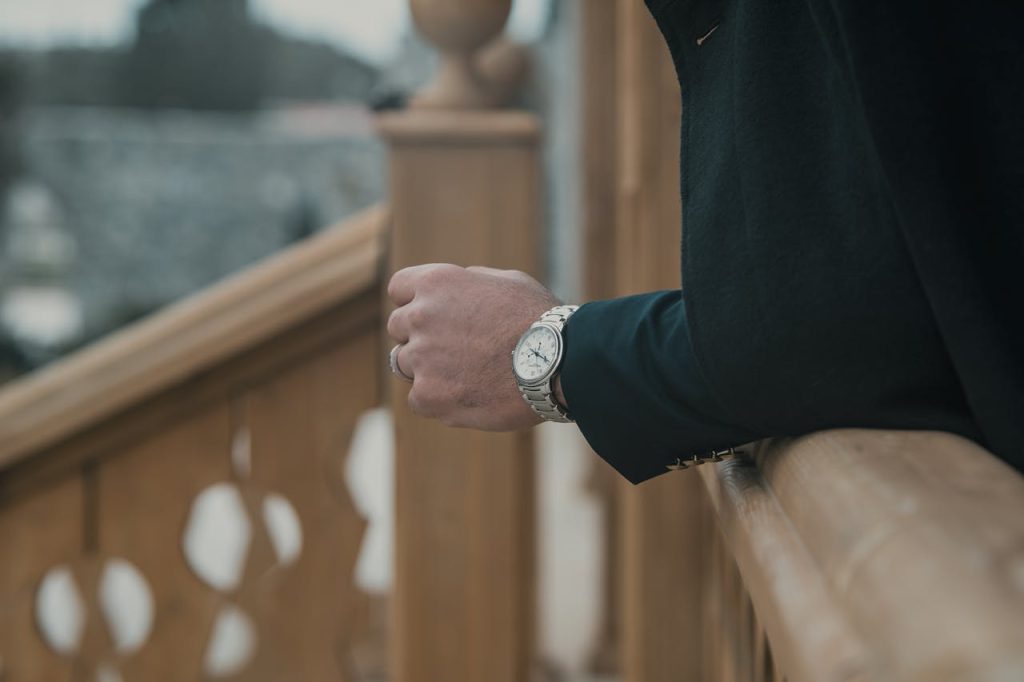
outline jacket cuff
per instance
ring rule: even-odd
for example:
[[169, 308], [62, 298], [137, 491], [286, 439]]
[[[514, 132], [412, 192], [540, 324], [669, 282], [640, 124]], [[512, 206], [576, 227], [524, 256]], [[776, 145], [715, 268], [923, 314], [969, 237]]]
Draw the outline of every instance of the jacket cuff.
[[592, 449], [634, 485], [667, 472], [678, 460], [755, 440], [751, 433], [724, 421], [693, 356], [681, 294], [676, 290], [584, 304], [569, 320], [564, 331], [565, 348], [560, 380], [569, 411]]

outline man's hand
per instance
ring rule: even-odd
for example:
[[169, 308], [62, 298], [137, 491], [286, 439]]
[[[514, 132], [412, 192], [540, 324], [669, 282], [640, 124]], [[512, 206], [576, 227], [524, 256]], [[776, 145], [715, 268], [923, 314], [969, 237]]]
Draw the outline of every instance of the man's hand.
[[511, 354], [521, 334], [547, 310], [560, 303], [551, 292], [523, 272], [479, 267], [463, 268], [455, 265], [431, 264], [407, 268], [396, 273], [390, 281], [387, 293], [398, 308], [389, 317], [387, 331], [401, 347], [397, 359], [402, 371], [415, 379], [408, 397], [410, 408], [421, 416], [438, 419], [446, 425], [492, 431], [507, 431], [534, 426], [541, 421], [520, 396], [513, 372]]

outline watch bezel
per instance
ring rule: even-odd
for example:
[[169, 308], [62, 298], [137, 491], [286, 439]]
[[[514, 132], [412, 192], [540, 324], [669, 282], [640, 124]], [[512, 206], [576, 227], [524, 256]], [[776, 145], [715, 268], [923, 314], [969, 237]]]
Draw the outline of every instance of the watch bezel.
[[[513, 372], [520, 385], [532, 388], [542, 386], [550, 382], [552, 378], [558, 370], [561, 364], [563, 352], [563, 340], [561, 332], [553, 323], [539, 321], [532, 324], [521, 336], [512, 353], [512, 360]], [[535, 329], [542, 327], [546, 328], [554, 335], [556, 342], [556, 356], [549, 369], [542, 375], [535, 379], [525, 379], [518, 371], [516, 357], [523, 344]]]

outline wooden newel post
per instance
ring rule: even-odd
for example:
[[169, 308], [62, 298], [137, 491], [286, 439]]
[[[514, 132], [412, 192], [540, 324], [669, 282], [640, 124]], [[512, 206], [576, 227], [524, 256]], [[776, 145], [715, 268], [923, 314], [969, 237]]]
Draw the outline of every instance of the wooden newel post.
[[[392, 643], [392, 678], [398, 682], [519, 682], [527, 680], [533, 651], [534, 589], [534, 466], [531, 434], [492, 434], [452, 429], [411, 415], [406, 404], [407, 386], [397, 380], [390, 383], [396, 430], [396, 557]], [[476, 48], [494, 36], [507, 15], [510, 0], [412, 0], [415, 20], [434, 39], [446, 30], [460, 33], [460, 47], [444, 75], [406, 111], [382, 115], [378, 125], [390, 148], [390, 202], [393, 219], [391, 269], [432, 262], [514, 268], [537, 273], [539, 261], [539, 125], [533, 116], [521, 112], [480, 110], [488, 101], [486, 84], [470, 75]], [[456, 23], [462, 13], [469, 17], [486, 15], [487, 21]]]

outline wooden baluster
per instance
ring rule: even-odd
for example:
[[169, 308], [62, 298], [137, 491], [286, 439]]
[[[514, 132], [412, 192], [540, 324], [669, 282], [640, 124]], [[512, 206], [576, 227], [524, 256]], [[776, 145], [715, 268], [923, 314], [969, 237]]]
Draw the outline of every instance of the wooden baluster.
[[[412, 415], [406, 406], [407, 386], [396, 380], [391, 383], [396, 433], [396, 518], [393, 641], [393, 677], [402, 682], [434, 681], [457, 682], [516, 682], [528, 679], [533, 649], [534, 593], [534, 542], [533, 441], [531, 433], [495, 434], [450, 429]], [[510, 0], [414, 0], [412, 5], [417, 24], [448, 53], [436, 84], [416, 98], [412, 110], [382, 115], [379, 126], [389, 145], [393, 220], [392, 270], [429, 261], [539, 271], [539, 124], [533, 116], [521, 112], [468, 110], [488, 103], [486, 89], [470, 70], [475, 48], [491, 38], [506, 16]]]
[[[617, 71], [617, 164], [616, 289], [618, 295], [680, 286], [678, 245], [680, 222], [678, 143], [680, 112], [679, 91], [671, 58], [645, 6], [633, 0], [618, 0]], [[625, 483], [621, 488], [624, 564], [622, 590], [624, 602], [624, 677], [627, 682], [670, 682], [708, 679], [702, 668], [702, 534], [703, 492], [696, 471], [670, 473], [636, 488]]]

